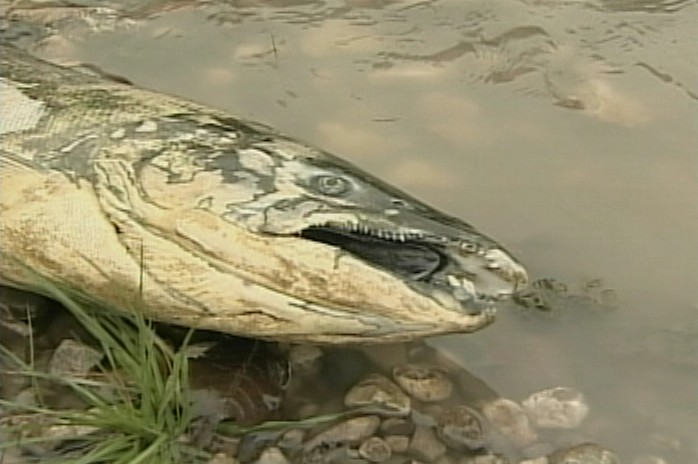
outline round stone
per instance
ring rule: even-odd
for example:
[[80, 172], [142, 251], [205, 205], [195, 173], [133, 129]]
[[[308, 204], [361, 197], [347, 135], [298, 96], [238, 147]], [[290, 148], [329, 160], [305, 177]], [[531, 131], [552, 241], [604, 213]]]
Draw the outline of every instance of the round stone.
[[619, 464], [620, 462], [617, 456], [612, 452], [594, 443], [585, 443], [556, 451], [547, 457], [549, 464]]
[[533, 393], [523, 401], [523, 405], [529, 415], [539, 428], [549, 428], [568, 429], [578, 427], [587, 415], [589, 410], [588, 405], [583, 395], [578, 391], [571, 388], [561, 387], [557, 387]]
[[393, 377], [398, 384], [412, 397], [420, 401], [427, 402], [435, 402], [447, 399], [451, 394], [454, 386], [448, 376], [446, 369], [438, 366], [433, 366], [422, 364], [407, 364], [398, 366], [393, 369]]
[[521, 447], [527, 446], [533, 443], [537, 440], [537, 434], [532, 426], [527, 414], [519, 404], [511, 400], [503, 398], [499, 398], [486, 404], [482, 410], [483, 414], [497, 431], [515, 445]]
[[75, 340], [69, 339], [64, 339], [55, 350], [49, 362], [49, 372], [55, 376], [64, 377], [85, 377], [91, 369], [97, 365], [104, 356], [102, 352]]
[[357, 444], [361, 442], [374, 434], [380, 425], [380, 418], [375, 415], [369, 415], [352, 418], [335, 425], [326, 430], [321, 432], [306, 442], [304, 446], [305, 450], [309, 450], [324, 445], [334, 446], [342, 444]]
[[409, 446], [409, 437], [402, 435], [388, 435], [383, 438], [390, 448], [392, 452], [397, 453], [402, 453], [406, 452]]
[[313, 375], [317, 373], [323, 353], [320, 348], [312, 345], [301, 344], [299, 345], [293, 345], [289, 348], [287, 356], [294, 374], [307, 375]]
[[280, 449], [276, 447], [269, 447], [264, 450], [259, 457], [255, 464], [288, 464], [289, 462], [286, 457]]
[[391, 456], [392, 452], [390, 446], [383, 438], [373, 436], [375, 437], [370, 437], [362, 442], [359, 448], [359, 455], [369, 461], [379, 463], [388, 460]]
[[459, 464], [510, 464], [510, 462], [505, 456], [498, 454], [482, 454], [482, 455], [463, 457], [459, 462]]
[[435, 461], [446, 453], [446, 446], [438, 440], [434, 433], [432, 428], [424, 426], [417, 426], [411, 440], [408, 448], [410, 453], [420, 460], [427, 462], [431, 462]]
[[446, 445], [457, 450], [468, 449], [472, 450], [482, 448], [485, 444], [485, 437], [480, 417], [475, 411], [464, 405], [459, 405], [445, 410], [440, 416], [438, 421], [437, 430], [439, 436]]
[[398, 416], [403, 417], [409, 415], [411, 408], [411, 400], [395, 383], [383, 375], [373, 373], [358, 383], [347, 392], [344, 399], [345, 406], [350, 407], [371, 407], [371, 412], [384, 415]]

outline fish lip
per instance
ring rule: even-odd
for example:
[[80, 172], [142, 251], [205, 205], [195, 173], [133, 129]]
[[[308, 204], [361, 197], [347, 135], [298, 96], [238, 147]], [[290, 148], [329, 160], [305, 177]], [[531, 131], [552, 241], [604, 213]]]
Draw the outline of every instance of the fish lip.
[[[301, 237], [338, 248], [367, 263], [372, 266], [386, 271], [401, 280], [419, 294], [428, 296], [444, 307], [471, 315], [494, 311], [494, 304], [510, 296], [528, 282], [526, 270], [504, 249], [490, 239], [471, 230], [463, 231], [455, 230], [455, 234], [443, 235], [421, 229], [402, 227], [386, 227], [385, 222], [379, 225], [364, 221], [360, 222], [327, 222], [306, 227], [298, 233]], [[403, 258], [414, 258], [429, 261], [421, 267], [414, 268], [398, 262]]]

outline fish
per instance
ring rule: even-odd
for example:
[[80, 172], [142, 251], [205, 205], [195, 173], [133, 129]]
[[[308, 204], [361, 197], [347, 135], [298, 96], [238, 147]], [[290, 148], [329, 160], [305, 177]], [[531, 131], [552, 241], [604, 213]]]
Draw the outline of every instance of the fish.
[[191, 101], [109, 79], [88, 70], [53, 65], [12, 46], [1, 45], [0, 65], [0, 284], [45, 294], [42, 278], [82, 300], [123, 311], [138, 310], [157, 321], [275, 341], [330, 344], [395, 342], [448, 333], [466, 333], [481, 329], [493, 321], [497, 303], [525, 285], [528, 279], [525, 268], [510, 252], [466, 222], [443, 213], [336, 156], [270, 128]]

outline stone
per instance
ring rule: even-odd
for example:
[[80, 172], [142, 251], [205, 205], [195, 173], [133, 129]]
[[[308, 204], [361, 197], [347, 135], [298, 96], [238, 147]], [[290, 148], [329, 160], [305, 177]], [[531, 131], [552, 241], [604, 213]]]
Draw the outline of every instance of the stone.
[[380, 426], [380, 429], [383, 435], [399, 435], [410, 436], [414, 431], [415, 425], [412, 421], [402, 418], [392, 417], [390, 418], [384, 419]]
[[352, 387], [345, 396], [344, 403], [346, 407], [370, 407], [370, 412], [385, 415], [399, 416], [403, 417], [409, 415], [411, 408], [411, 402], [409, 397], [392, 381], [383, 375], [377, 374], [371, 374]]
[[409, 437], [402, 435], [388, 435], [383, 438], [388, 445], [393, 453], [405, 453], [408, 449], [410, 440]]
[[533, 444], [537, 439], [537, 434], [523, 408], [517, 403], [511, 400], [503, 398], [499, 398], [486, 404], [482, 409], [484, 415], [498, 432], [512, 443], [519, 447], [523, 447]]
[[359, 456], [360, 456], [371, 462], [380, 463], [388, 460], [391, 456], [392, 452], [391, 448], [385, 440], [379, 437], [374, 436], [368, 438], [362, 442], [359, 448]]
[[505, 456], [498, 454], [481, 454], [483, 455], [470, 456], [461, 458], [458, 464], [510, 464], [510, 462]]
[[485, 444], [485, 436], [480, 416], [475, 411], [464, 405], [459, 405], [444, 410], [438, 420], [437, 432], [440, 438], [449, 447], [459, 450], [468, 449], [473, 450], [482, 448]]
[[239, 464], [238, 460], [224, 453], [215, 453], [207, 462], [207, 464]]
[[349, 419], [333, 426], [319, 433], [305, 443], [304, 449], [309, 450], [327, 444], [350, 444], [354, 445], [358, 444], [375, 433], [380, 425], [380, 418], [375, 415], [369, 415]]
[[280, 449], [276, 447], [269, 447], [264, 450], [259, 457], [255, 462], [255, 464], [289, 464], [289, 461]]
[[102, 352], [82, 343], [72, 339], [63, 339], [53, 353], [49, 362], [49, 373], [56, 376], [84, 378], [92, 368], [96, 366], [104, 356]]
[[288, 360], [295, 375], [307, 376], [316, 374], [319, 369], [320, 363], [323, 353], [319, 347], [306, 344], [301, 344], [297, 345], [292, 345], [288, 351]]
[[593, 443], [583, 443], [567, 448], [555, 451], [547, 457], [549, 464], [621, 464], [618, 458], [613, 452]]
[[586, 417], [589, 411], [588, 405], [583, 395], [578, 391], [571, 388], [561, 387], [557, 387], [536, 392], [532, 394], [522, 402], [523, 406], [537, 426], [543, 428], [569, 429], [578, 427]]
[[290, 429], [285, 431], [277, 443], [277, 447], [278, 446], [283, 449], [289, 449], [293, 450], [298, 449], [301, 447], [305, 438], [305, 431], [302, 429]]
[[419, 460], [426, 462], [434, 462], [446, 453], [446, 446], [438, 440], [432, 428], [423, 426], [418, 426], [416, 428], [409, 445], [408, 451]]
[[424, 364], [404, 364], [406, 365], [396, 366], [393, 370], [393, 377], [398, 384], [412, 397], [420, 401], [427, 402], [435, 402], [447, 399], [451, 394], [453, 390], [453, 384], [448, 375], [446, 369], [438, 366], [432, 366]]

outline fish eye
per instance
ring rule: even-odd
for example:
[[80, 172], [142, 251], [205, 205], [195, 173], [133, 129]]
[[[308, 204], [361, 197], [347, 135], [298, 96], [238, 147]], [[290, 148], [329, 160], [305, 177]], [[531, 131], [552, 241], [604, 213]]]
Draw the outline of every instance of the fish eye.
[[341, 177], [329, 175], [321, 175], [315, 177], [312, 181], [312, 185], [316, 191], [329, 196], [339, 196], [350, 190], [350, 182]]

